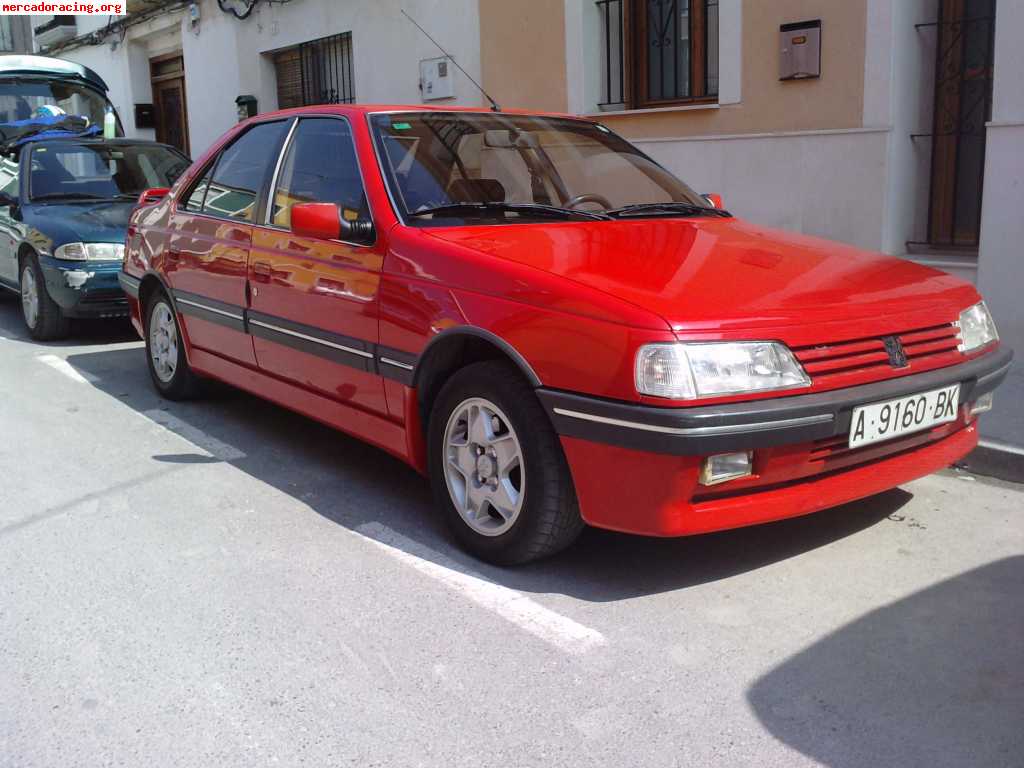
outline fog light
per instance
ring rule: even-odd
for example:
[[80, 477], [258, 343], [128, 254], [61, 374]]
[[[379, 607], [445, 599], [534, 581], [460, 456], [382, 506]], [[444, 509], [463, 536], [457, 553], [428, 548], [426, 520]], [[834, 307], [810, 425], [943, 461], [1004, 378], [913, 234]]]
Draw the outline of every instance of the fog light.
[[993, 393], [988, 393], [978, 398], [973, 404], [970, 412], [972, 416], [991, 411], [993, 407], [994, 397]]
[[752, 452], [740, 452], [711, 456], [705, 459], [702, 465], [699, 482], [704, 486], [712, 485], [752, 475]]

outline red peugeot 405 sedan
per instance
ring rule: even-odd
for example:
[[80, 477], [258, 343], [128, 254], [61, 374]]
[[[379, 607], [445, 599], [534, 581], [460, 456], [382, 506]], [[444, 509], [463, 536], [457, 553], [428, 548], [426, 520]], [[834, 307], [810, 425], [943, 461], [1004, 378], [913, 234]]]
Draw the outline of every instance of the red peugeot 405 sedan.
[[157, 390], [170, 400], [192, 396], [207, 377], [253, 392], [376, 445], [430, 476], [439, 509], [464, 547], [487, 561], [518, 564], [570, 545], [585, 524], [639, 534], [675, 537], [788, 518], [868, 496], [947, 466], [977, 445], [977, 415], [988, 408], [1012, 361], [975, 287], [928, 267], [818, 239], [775, 231], [736, 219], [713, 197], [702, 197], [626, 141], [594, 121], [550, 115], [409, 107], [329, 106], [259, 116], [233, 128], [169, 190], [149, 190], [131, 218], [121, 279]]

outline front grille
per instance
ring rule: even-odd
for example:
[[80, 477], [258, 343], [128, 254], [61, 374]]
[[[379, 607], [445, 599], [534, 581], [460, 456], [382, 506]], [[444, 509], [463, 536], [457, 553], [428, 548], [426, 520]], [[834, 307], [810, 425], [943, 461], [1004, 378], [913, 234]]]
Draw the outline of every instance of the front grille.
[[886, 441], [852, 448], [848, 446], [849, 436], [845, 434], [817, 440], [811, 445], [807, 461], [827, 466], [841, 460], [845, 464], [854, 463], [858, 458], [873, 459], [896, 453], [941, 439], [962, 427], [960, 420], [934, 426], [928, 429]]
[[121, 289], [101, 289], [88, 292], [82, 298], [80, 303], [84, 305], [89, 304], [112, 303], [110, 304], [127, 304], [127, 299]]
[[[894, 370], [890, 362], [883, 336], [793, 348], [795, 356], [815, 383], [835, 385], [843, 379], [865, 373], [888, 373]], [[891, 334], [900, 340], [907, 359], [907, 367], [900, 370], [909, 372], [926, 364], [930, 367], [953, 364], [962, 360], [957, 348], [960, 342], [958, 329], [953, 323]]]

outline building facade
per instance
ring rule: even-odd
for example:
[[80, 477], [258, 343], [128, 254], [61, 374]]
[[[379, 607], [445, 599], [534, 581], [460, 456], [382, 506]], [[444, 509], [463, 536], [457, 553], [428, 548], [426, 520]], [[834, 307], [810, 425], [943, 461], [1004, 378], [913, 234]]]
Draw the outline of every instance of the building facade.
[[31, 53], [34, 48], [32, 29], [29, 18], [25, 16], [0, 16], [0, 55], [9, 54], [18, 54]]
[[[630, 139], [701, 192], [720, 192], [733, 212], [761, 224], [827, 237], [944, 268], [980, 285], [1009, 344], [1024, 351], [1024, 309], [1017, 295], [1023, 287], [1024, 122], [1024, 3], [989, 0], [527, 0], [295, 0], [271, 3], [261, 0], [129, 3], [127, 18], [78, 17], [73, 35], [49, 47], [53, 54], [93, 67], [107, 79], [129, 135], [159, 138], [198, 156], [243, 113], [324, 102], [485, 104], [483, 96], [401, 12], [414, 17], [503, 106], [591, 115]], [[989, 445], [1024, 455], [1024, 369], [1018, 366], [998, 396], [995, 414], [982, 421]]]

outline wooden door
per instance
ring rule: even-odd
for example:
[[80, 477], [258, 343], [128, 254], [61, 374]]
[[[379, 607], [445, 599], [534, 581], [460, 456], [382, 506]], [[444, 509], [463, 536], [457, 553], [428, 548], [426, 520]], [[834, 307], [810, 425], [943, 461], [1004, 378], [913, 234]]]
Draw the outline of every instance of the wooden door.
[[151, 60], [151, 72], [155, 122], [156, 140], [177, 148], [187, 155], [190, 155], [183, 59], [180, 53]]

